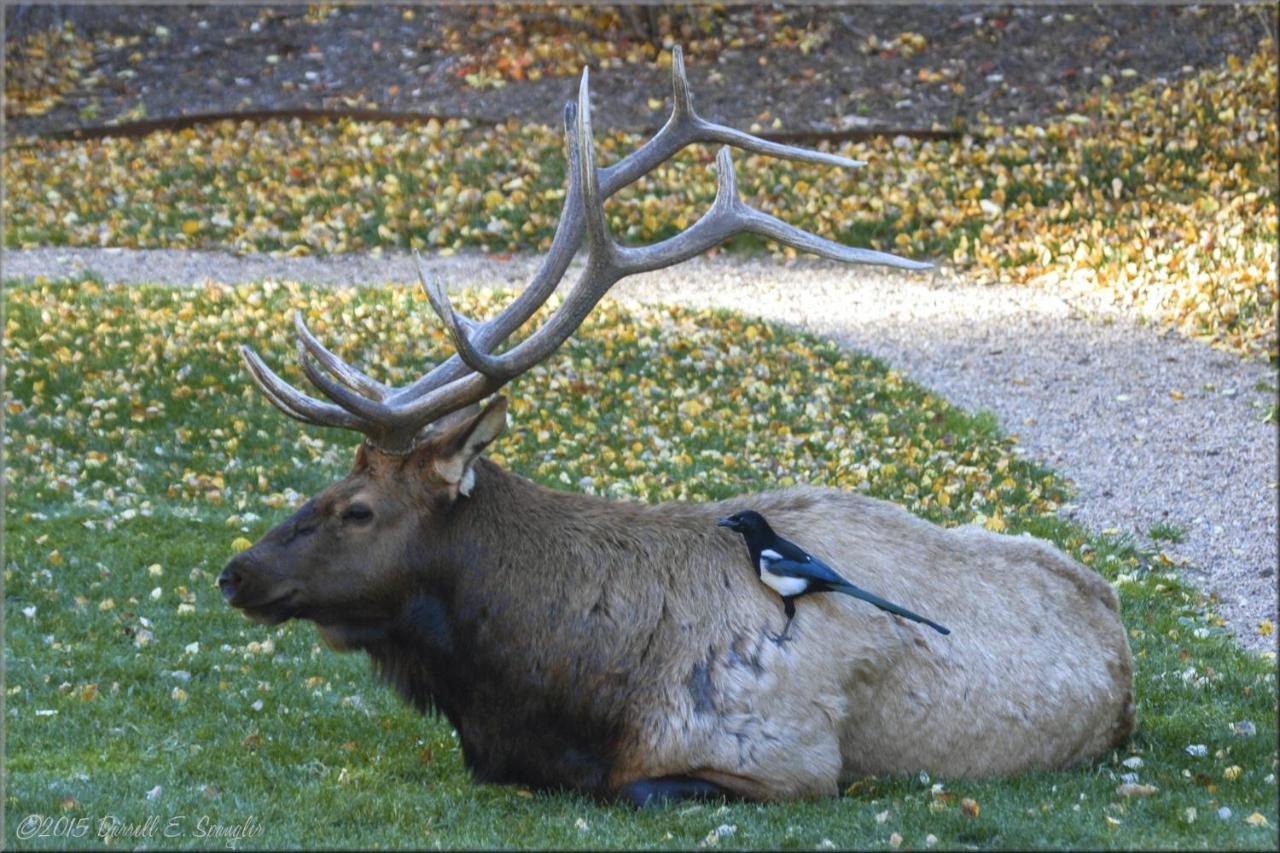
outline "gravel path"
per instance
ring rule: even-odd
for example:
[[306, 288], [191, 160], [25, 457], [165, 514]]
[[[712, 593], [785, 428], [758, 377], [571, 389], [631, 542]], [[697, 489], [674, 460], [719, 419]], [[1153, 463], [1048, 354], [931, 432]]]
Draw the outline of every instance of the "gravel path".
[[[1190, 579], [1220, 598], [1219, 609], [1246, 648], [1274, 648], [1256, 629], [1262, 619], [1277, 620], [1277, 425], [1264, 419], [1277, 394], [1277, 371], [1148, 327], [1082, 294], [1057, 295], [1025, 288], [973, 286], [937, 275], [907, 275], [807, 261], [785, 262], [720, 256], [622, 282], [616, 294], [623, 299], [730, 308], [833, 337], [850, 348], [872, 353], [961, 407], [993, 411], [1029, 454], [1073, 480], [1079, 494], [1062, 513], [1096, 530], [1117, 529], [1144, 541], [1154, 524], [1171, 524], [1186, 532], [1181, 544], [1159, 543], [1173, 560], [1187, 560]], [[63, 276], [90, 269], [108, 282], [238, 282], [273, 277], [336, 285], [416, 281], [413, 263], [403, 254], [300, 258], [164, 251], [40, 249], [4, 253], [4, 277]], [[428, 261], [453, 286], [520, 287], [526, 281], [537, 259], [460, 255]]]

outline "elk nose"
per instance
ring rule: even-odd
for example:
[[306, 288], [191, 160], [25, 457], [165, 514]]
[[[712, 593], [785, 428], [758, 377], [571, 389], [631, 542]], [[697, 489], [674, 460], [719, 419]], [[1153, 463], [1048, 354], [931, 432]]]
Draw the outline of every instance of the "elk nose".
[[217, 584], [221, 590], [224, 598], [230, 600], [235, 594], [239, 587], [242, 580], [241, 574], [234, 564], [229, 564], [220, 574], [217, 579]]

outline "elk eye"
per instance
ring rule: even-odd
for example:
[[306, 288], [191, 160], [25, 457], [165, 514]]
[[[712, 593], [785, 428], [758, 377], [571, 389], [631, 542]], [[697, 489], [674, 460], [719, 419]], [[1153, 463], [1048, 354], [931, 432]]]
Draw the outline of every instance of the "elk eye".
[[342, 520], [346, 522], [361, 523], [369, 521], [373, 515], [373, 511], [366, 505], [357, 503], [348, 506], [342, 514]]

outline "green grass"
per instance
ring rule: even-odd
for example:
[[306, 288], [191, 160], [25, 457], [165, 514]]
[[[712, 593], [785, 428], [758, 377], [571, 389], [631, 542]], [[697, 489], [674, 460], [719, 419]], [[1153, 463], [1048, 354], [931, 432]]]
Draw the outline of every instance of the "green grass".
[[[324, 651], [309, 624], [255, 627], [223, 604], [212, 582], [240, 536], [253, 540], [286, 514], [295, 499], [340, 476], [349, 464], [354, 437], [300, 426], [271, 410], [244, 376], [234, 348], [246, 339], [293, 380], [288, 308], [304, 307], [317, 332], [376, 375], [400, 382], [445, 345], [424, 304], [408, 289], [334, 291], [268, 284], [235, 288], [109, 288], [89, 282], [10, 288], [6, 293], [6, 626], [6, 844], [24, 847], [98, 847], [106, 816], [134, 825], [158, 816], [152, 837], [115, 843], [205, 847], [211, 823], [261, 827], [243, 846], [690, 847], [721, 825], [737, 828], [720, 846], [778, 848], [883, 846], [898, 832], [905, 846], [974, 847], [1276, 847], [1275, 660], [1244, 653], [1230, 640], [1207, 600], [1125, 539], [1091, 535], [1054, 515], [1068, 490], [1054, 473], [1020, 460], [990, 414], [970, 418], [871, 359], [841, 352], [832, 344], [725, 313], [603, 306], [553, 361], [511, 386], [513, 430], [493, 450], [503, 464], [544, 484], [624, 497], [709, 499], [769, 487], [783, 477], [868, 491], [946, 525], [979, 519], [1049, 538], [1117, 583], [1136, 658], [1140, 728], [1127, 748], [1079, 770], [980, 783], [918, 777], [866, 780], [835, 801], [772, 805], [694, 805], [637, 813], [564, 795], [473, 784], [462, 767], [456, 739], [445, 722], [416, 715], [373, 679], [363, 658]], [[1114, 793], [1129, 757], [1141, 757], [1140, 780], [1160, 789], [1148, 799], [1127, 800]], [[84, 836], [19, 838], [32, 814], [70, 820]], [[460, 300], [462, 310], [487, 317], [498, 302], [484, 293]], [[961, 813], [962, 797], [981, 805], [977, 818]], [[1237, 734], [1232, 725], [1252, 721], [1256, 734]], [[1245, 822], [1256, 811], [1267, 825]]]
[[1166, 541], [1174, 544], [1178, 544], [1184, 541], [1186, 536], [1186, 532], [1184, 528], [1172, 523], [1163, 522], [1153, 525], [1150, 529], [1148, 534], [1150, 539], [1154, 541]]

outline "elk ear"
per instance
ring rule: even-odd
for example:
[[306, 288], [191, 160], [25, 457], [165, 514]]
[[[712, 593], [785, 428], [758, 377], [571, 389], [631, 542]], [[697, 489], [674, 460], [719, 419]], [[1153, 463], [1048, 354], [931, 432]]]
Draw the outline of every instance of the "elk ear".
[[368, 452], [365, 442], [362, 441], [357, 448], [352, 470], [352, 473], [362, 470], [368, 466]]
[[436, 472], [456, 494], [469, 495], [474, 485], [473, 463], [484, 448], [502, 434], [507, 424], [507, 399], [499, 395], [477, 415], [455, 426], [438, 440], [433, 464]]

